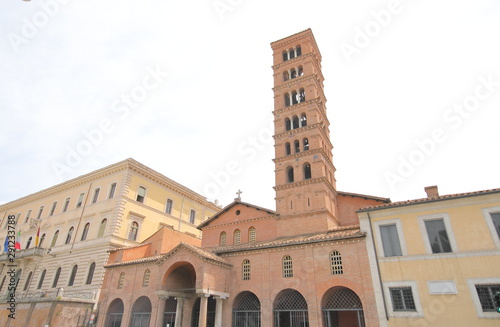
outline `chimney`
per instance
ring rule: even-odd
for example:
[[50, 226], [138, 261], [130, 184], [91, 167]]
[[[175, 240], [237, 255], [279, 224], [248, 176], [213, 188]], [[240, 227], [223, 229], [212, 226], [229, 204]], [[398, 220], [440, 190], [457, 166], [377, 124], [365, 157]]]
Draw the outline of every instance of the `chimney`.
[[438, 189], [437, 185], [433, 185], [435, 186], [429, 186], [425, 187], [425, 191], [427, 194], [427, 198], [432, 198], [437, 197], [439, 196]]

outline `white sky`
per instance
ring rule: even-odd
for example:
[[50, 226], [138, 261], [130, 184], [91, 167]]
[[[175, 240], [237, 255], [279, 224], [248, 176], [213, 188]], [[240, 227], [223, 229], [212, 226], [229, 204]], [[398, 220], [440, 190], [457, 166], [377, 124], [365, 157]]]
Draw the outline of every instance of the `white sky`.
[[[438, 184], [441, 194], [466, 192], [500, 187], [499, 161], [500, 117], [500, 0], [458, 1], [389, 1], [385, 0], [333, 1], [195, 0], [191, 1], [69, 0], [0, 1], [0, 203], [5, 203], [130, 157], [224, 205], [230, 203], [242, 188], [242, 200], [274, 210], [274, 147], [270, 137], [273, 105], [272, 52], [269, 43], [309, 28], [313, 30], [323, 58], [322, 62], [338, 190], [387, 197], [394, 201], [425, 197], [423, 187]], [[423, 155], [416, 142], [433, 137], [438, 141]], [[101, 126], [105, 130], [89, 149], [86, 135]], [[399, 171], [402, 160], [413, 161], [413, 171]], [[123, 96], [136, 98], [127, 110]], [[80, 160], [67, 159], [72, 150], [81, 155]], [[341, 50], [341, 45], [355, 51], [348, 56]], [[450, 111], [465, 103], [470, 110]], [[387, 180], [388, 173], [392, 174], [393, 188]], [[363, 38], [359, 30], [372, 34]], [[149, 79], [156, 70], [156, 80]]]

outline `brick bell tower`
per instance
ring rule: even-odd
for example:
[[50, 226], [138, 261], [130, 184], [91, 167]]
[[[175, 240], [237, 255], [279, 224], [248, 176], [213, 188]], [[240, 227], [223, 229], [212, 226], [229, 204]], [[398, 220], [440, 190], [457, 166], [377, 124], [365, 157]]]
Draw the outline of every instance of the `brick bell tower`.
[[323, 232], [332, 227], [340, 225], [337, 215], [335, 169], [332, 160], [332, 145], [330, 141], [329, 124], [325, 106], [326, 100], [323, 90], [324, 78], [321, 71], [321, 56], [311, 29], [304, 31], [271, 43], [273, 54], [274, 88], [274, 105], [275, 173], [276, 208], [279, 215], [278, 233], [285, 236]]

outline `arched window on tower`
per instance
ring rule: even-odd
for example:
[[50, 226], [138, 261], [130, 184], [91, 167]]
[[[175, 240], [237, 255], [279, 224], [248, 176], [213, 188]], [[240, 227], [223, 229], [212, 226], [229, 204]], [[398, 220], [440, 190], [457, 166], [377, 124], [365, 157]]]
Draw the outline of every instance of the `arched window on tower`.
[[299, 103], [302, 102], [304, 102], [306, 100], [305, 95], [305, 91], [302, 87], [299, 91]]
[[300, 76], [304, 75], [303, 68], [304, 67], [300, 66], [298, 68], [298, 76]]
[[294, 174], [293, 167], [289, 167], [291, 166], [287, 167], [286, 171], [287, 175], [287, 182], [289, 183], [293, 183], [294, 181]]
[[309, 150], [309, 143], [307, 138], [304, 138], [303, 141], [303, 150], [305, 151]]
[[285, 118], [285, 125], [286, 131], [288, 131], [292, 129], [291, 124], [291, 120], [289, 118]]
[[299, 153], [300, 151], [300, 142], [297, 140], [295, 140], [294, 143], [294, 149], [295, 153]]
[[292, 129], [295, 129], [300, 127], [300, 125], [299, 118], [297, 116], [293, 116], [292, 121]]
[[283, 77], [284, 81], [290, 80], [289, 79], [289, 75], [288, 71], [284, 71], [286, 72], [283, 72]]
[[297, 91], [293, 91], [292, 94], [292, 105], [298, 104], [299, 102], [299, 97]]
[[296, 57], [295, 55], [295, 51], [292, 47], [290, 50], [289, 48], [289, 59], [292, 59]]
[[282, 55], [283, 57], [283, 61], [287, 61], [288, 59], [288, 55], [287, 51], [283, 51]]
[[286, 142], [285, 147], [285, 149], [286, 155], [290, 155], [291, 153], [291, 147], [289, 142]]
[[296, 53], [297, 58], [299, 56], [301, 56], [301, 46], [299, 45], [297, 45], [295, 49]]
[[300, 126], [303, 127], [307, 126], [307, 118], [305, 113], [302, 113], [301, 116], [300, 122]]
[[284, 96], [285, 106], [288, 107], [290, 106], [290, 97], [289, 93], [285, 93]]
[[311, 179], [312, 175], [311, 174], [311, 167], [309, 163], [305, 163], [303, 167], [304, 167], [304, 179]]
[[291, 70], [291, 74], [290, 75], [291, 79], [293, 79], [297, 77], [297, 73], [295, 69], [296, 68], [292, 68]]

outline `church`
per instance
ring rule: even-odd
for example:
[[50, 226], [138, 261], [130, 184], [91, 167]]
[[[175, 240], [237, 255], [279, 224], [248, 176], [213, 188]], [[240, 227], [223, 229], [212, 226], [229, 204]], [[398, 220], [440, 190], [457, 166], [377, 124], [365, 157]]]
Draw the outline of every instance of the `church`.
[[310, 29], [271, 43], [273, 53], [275, 170], [276, 212], [242, 201], [239, 193], [236, 200], [197, 226], [202, 232], [201, 239], [164, 227], [137, 246], [111, 250], [99, 302], [97, 327], [134, 326], [203, 327], [210, 326], [258, 327], [379, 326], [382, 318], [377, 311], [373, 279], [367, 253], [366, 234], [360, 230], [357, 209], [390, 203], [390, 199], [340, 191], [336, 190], [335, 169], [332, 158], [332, 151], [321, 67], [321, 55], [312, 32]]

